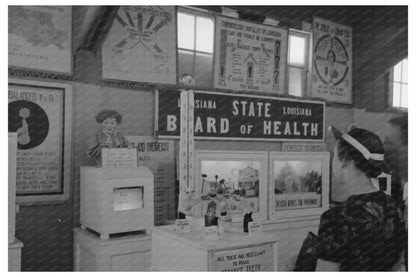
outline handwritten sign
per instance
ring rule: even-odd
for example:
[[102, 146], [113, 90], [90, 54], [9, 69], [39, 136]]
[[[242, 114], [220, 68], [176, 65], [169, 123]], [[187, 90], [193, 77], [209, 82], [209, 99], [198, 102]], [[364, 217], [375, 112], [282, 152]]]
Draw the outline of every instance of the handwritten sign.
[[258, 236], [262, 234], [263, 233], [262, 229], [262, 225], [260, 223], [256, 222], [252, 221], [254, 222], [249, 222], [248, 224], [249, 236]]
[[268, 243], [260, 246], [223, 251], [217, 251], [210, 253], [209, 258], [209, 265], [210, 271], [226, 271], [231, 272], [246, 271], [250, 272], [257, 271], [274, 271], [274, 263], [277, 262], [277, 257], [275, 257], [273, 250], [274, 244]]
[[216, 24], [216, 34], [217, 42], [215, 46], [215, 50], [218, 55], [215, 55], [214, 74], [214, 86], [218, 88], [224, 88], [236, 90], [273, 92], [282, 94], [284, 86], [288, 30], [274, 27], [240, 20], [223, 17], [217, 17]]
[[137, 165], [137, 150], [135, 149], [119, 148], [113, 148], [109, 149], [106, 148], [102, 149], [102, 167], [136, 167]]
[[175, 220], [175, 222], [174, 229], [175, 233], [189, 233], [190, 231], [190, 222], [188, 220], [184, 219], [178, 219], [180, 220]]
[[219, 231], [218, 226], [207, 226], [209, 227], [204, 227], [204, 239], [207, 240], [219, 240]]

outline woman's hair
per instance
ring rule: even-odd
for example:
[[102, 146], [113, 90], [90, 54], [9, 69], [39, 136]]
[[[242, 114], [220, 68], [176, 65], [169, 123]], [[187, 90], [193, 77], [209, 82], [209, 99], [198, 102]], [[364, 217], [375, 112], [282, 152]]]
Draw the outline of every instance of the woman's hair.
[[120, 125], [122, 118], [122, 117], [120, 113], [115, 110], [101, 110], [95, 117], [95, 118], [98, 123], [102, 123], [105, 119], [110, 118], [115, 118], [118, 125], [119, 123]]
[[406, 113], [397, 113], [390, 118], [388, 122], [393, 125], [398, 127], [400, 129], [401, 135], [401, 141], [403, 145], [408, 145], [408, 114]]
[[[362, 153], [349, 143], [341, 137], [338, 140], [338, 158], [342, 161], [353, 161], [356, 167], [363, 172], [364, 172], [367, 177], [371, 178], [375, 178], [383, 172], [382, 168], [372, 161], [365, 158]], [[348, 134], [360, 143], [372, 153], [384, 154], [384, 150], [382, 142], [379, 137], [375, 134], [365, 129], [356, 128], [349, 131]]]

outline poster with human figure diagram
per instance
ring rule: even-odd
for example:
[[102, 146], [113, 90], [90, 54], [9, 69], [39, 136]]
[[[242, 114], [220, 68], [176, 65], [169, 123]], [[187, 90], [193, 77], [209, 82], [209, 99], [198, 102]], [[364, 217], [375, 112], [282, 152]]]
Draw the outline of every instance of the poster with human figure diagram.
[[313, 57], [312, 92], [312, 96], [322, 98], [332, 102], [345, 103], [352, 104], [352, 28], [344, 25], [338, 24], [318, 18], [314, 18], [313, 23]]

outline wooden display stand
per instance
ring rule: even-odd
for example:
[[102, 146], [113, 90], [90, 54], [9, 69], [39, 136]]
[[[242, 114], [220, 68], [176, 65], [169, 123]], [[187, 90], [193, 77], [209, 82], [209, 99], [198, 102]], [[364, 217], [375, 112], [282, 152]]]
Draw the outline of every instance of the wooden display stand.
[[15, 239], [14, 242], [8, 244], [8, 271], [21, 271], [21, 248], [23, 247], [23, 243], [21, 242], [17, 239]]
[[157, 271], [277, 271], [278, 258], [277, 257], [277, 236], [271, 233], [267, 232], [257, 236], [250, 236], [239, 228], [229, 229], [219, 235], [219, 240], [205, 238], [203, 231], [191, 231], [190, 233], [176, 234], [174, 231], [174, 225], [155, 228], [152, 233], [152, 270]]
[[151, 235], [146, 234], [128, 235], [118, 237], [107, 240], [101, 240], [97, 234], [78, 228], [74, 228], [74, 271], [149, 271], [151, 264]]
[[89, 228], [100, 234], [102, 239], [109, 239], [110, 234], [152, 229], [154, 225], [154, 178], [152, 172], [146, 167], [137, 166], [139, 167], [81, 167], [81, 187], [80, 220], [83, 229]]

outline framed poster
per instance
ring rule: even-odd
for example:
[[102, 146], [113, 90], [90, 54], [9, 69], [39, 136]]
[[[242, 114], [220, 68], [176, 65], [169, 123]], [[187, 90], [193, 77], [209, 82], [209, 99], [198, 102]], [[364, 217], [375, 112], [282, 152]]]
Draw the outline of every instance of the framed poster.
[[8, 90], [8, 131], [17, 133], [17, 167], [16, 182], [17, 204], [24, 204], [68, 200], [70, 195], [71, 168], [72, 104], [72, 85], [60, 83], [43, 82], [14, 79], [9, 79]]
[[31, 69], [61, 73], [66, 74], [72, 74], [72, 7], [68, 6], [8, 6], [8, 27], [8, 54], [9, 66], [13, 66]]
[[209, 205], [213, 200], [217, 205], [217, 209], [219, 216], [225, 211], [227, 216], [231, 216], [233, 220], [242, 221], [245, 212], [253, 212], [252, 216], [254, 220], [267, 220], [267, 152], [243, 151], [218, 151], [196, 150], [195, 161], [195, 174], [196, 178], [195, 191], [196, 196], [204, 195], [203, 200], [195, 210], [196, 215], [201, 216], [205, 215]]
[[289, 217], [312, 216], [319, 215], [329, 207], [329, 152], [316, 153], [310, 152], [296, 152], [292, 153], [284, 152], [270, 152], [269, 169], [269, 201], [270, 219], [283, 219]]
[[[323, 142], [325, 133], [324, 129], [325, 123], [325, 102], [296, 100], [273, 97], [246, 95], [240, 95], [223, 93], [194, 91], [194, 133], [195, 139], [233, 140], [272, 141], [308, 141]], [[179, 138], [181, 129], [180, 110], [180, 93], [175, 91], [158, 91], [157, 102], [158, 106], [156, 110], [157, 125], [159, 137], [170, 138]]]
[[314, 18], [313, 23], [313, 59], [312, 96], [322, 98], [332, 102], [352, 104], [352, 28], [347, 26], [338, 24], [318, 18]]
[[239, 20], [227, 17], [217, 16], [216, 21], [215, 35], [216, 39], [215, 46], [214, 79], [214, 88], [230, 89], [240, 91], [254, 91], [271, 92], [279, 94], [283, 94], [286, 68], [288, 30], [271, 26]]
[[170, 84], [176, 84], [176, 15], [174, 6], [123, 6], [120, 7], [107, 37], [104, 42], [102, 49], [102, 68], [103, 78], [139, 82]]

